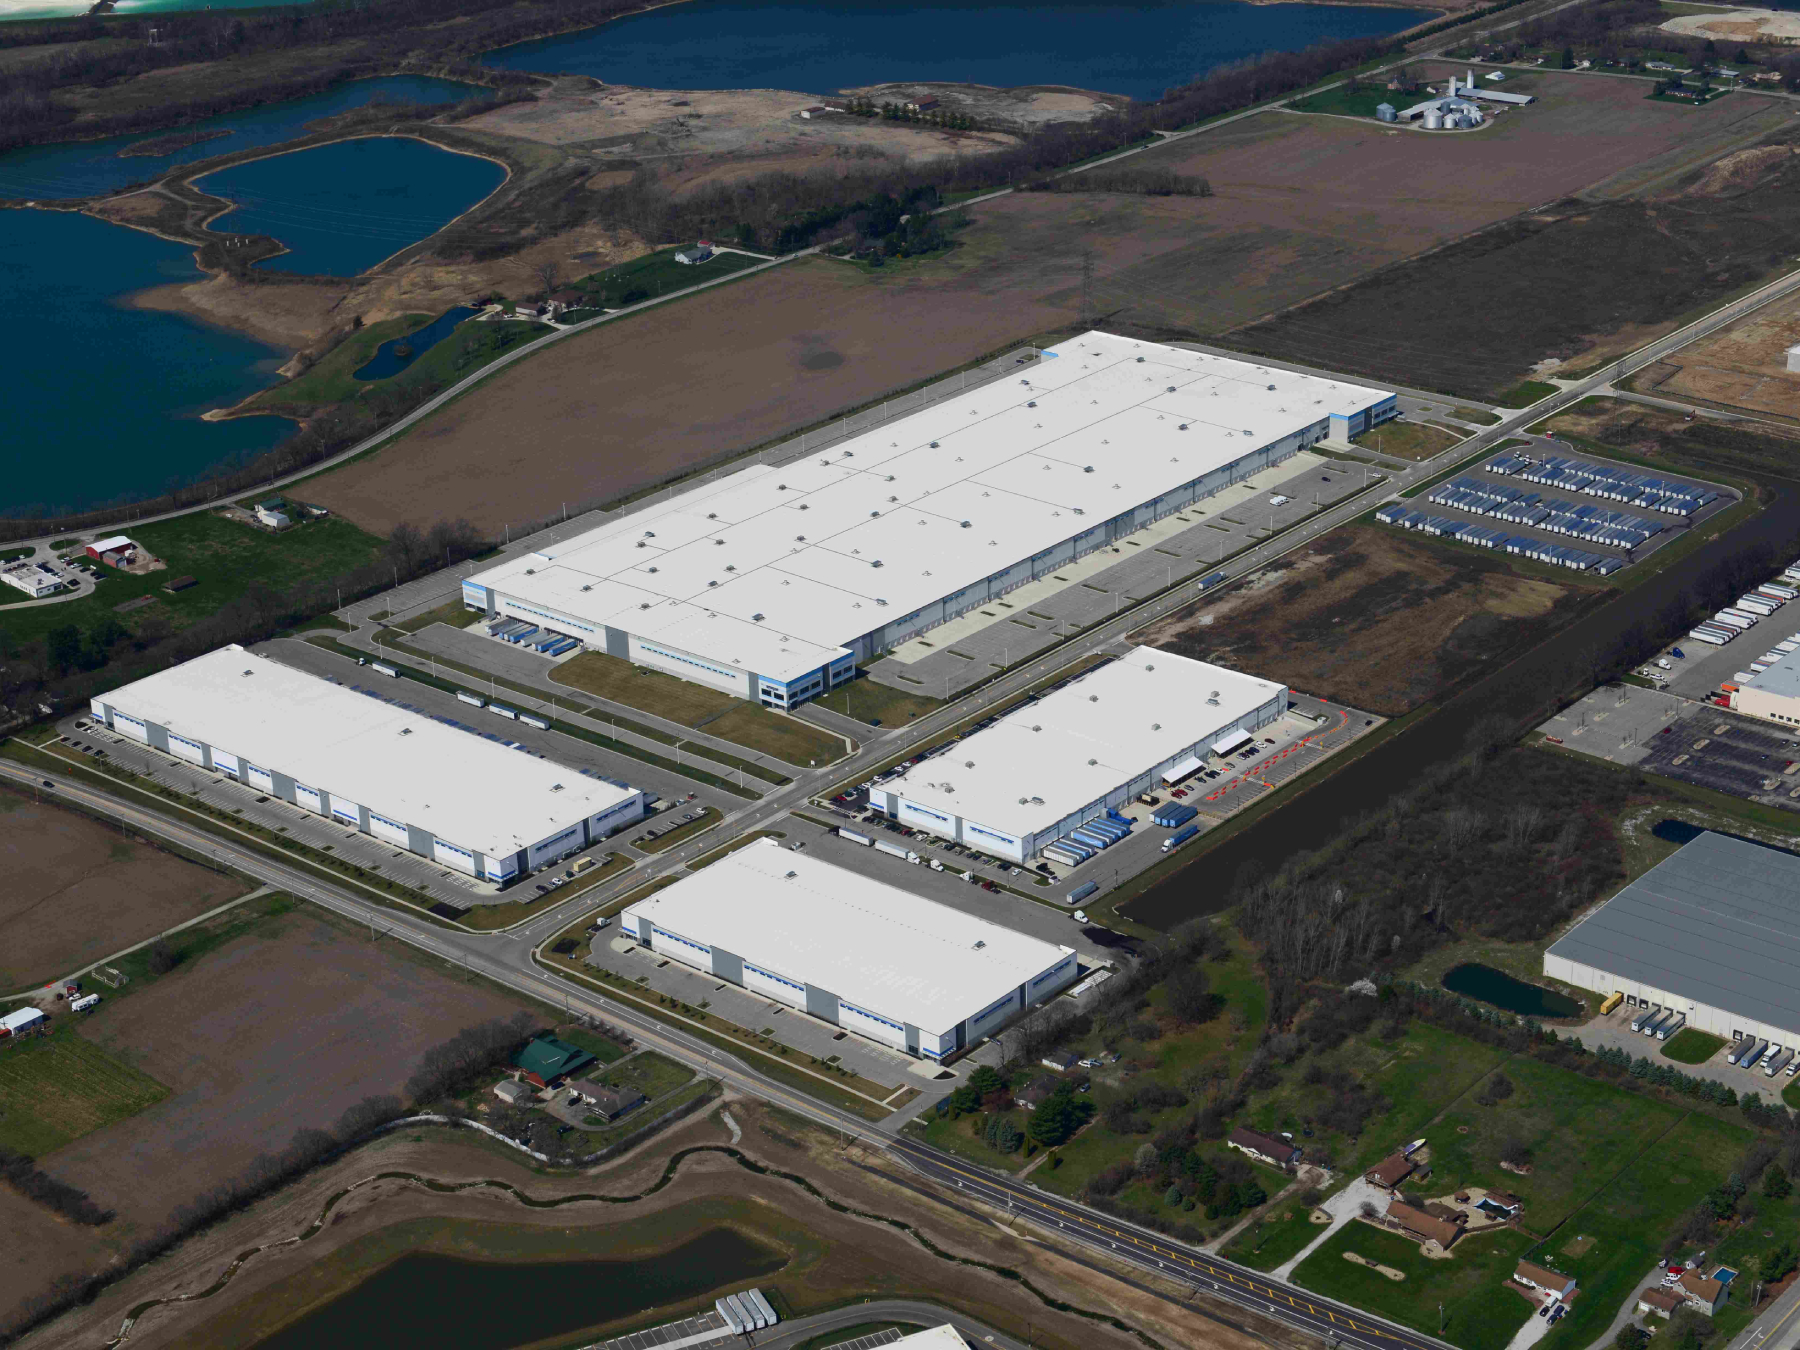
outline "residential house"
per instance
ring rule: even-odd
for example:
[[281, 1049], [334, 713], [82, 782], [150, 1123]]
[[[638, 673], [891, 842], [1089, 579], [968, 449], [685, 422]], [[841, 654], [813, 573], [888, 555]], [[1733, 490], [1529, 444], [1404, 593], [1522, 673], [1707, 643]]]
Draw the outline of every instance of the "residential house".
[[1727, 1299], [1729, 1291], [1728, 1284], [1711, 1277], [1702, 1276], [1696, 1271], [1691, 1269], [1684, 1272], [1677, 1281], [1676, 1290], [1684, 1296], [1687, 1303], [1709, 1316], [1715, 1316]]
[[714, 256], [715, 251], [711, 244], [704, 240], [692, 247], [678, 252], [674, 255], [674, 261], [679, 264], [690, 265], [702, 263]]
[[1420, 1208], [1395, 1198], [1390, 1201], [1386, 1216], [1390, 1223], [1407, 1236], [1422, 1243], [1434, 1243], [1447, 1251], [1462, 1235], [1467, 1216], [1458, 1211], [1439, 1205]]
[[1079, 1065], [1079, 1057], [1070, 1050], [1060, 1049], [1045, 1054], [1040, 1061], [1044, 1066], [1060, 1073], [1066, 1073]]
[[1520, 1261], [1513, 1276], [1514, 1281], [1529, 1288], [1541, 1290], [1553, 1298], [1566, 1300], [1574, 1294], [1577, 1284], [1576, 1280], [1528, 1261]]
[[588, 1081], [584, 1081], [576, 1085], [585, 1102], [591, 1105], [594, 1112], [610, 1123], [645, 1104], [646, 1098], [643, 1093], [634, 1089], [613, 1087]]
[[1653, 1288], [1641, 1292], [1636, 1305], [1636, 1312], [1640, 1314], [1653, 1314], [1668, 1320], [1674, 1311], [1683, 1306], [1687, 1300], [1683, 1295], [1669, 1289]]
[[278, 498], [257, 503], [255, 507], [255, 516], [260, 523], [270, 528], [282, 528], [292, 523], [286, 509], [286, 503]]
[[1228, 1146], [1256, 1159], [1284, 1169], [1299, 1161], [1303, 1151], [1284, 1137], [1265, 1134], [1245, 1127], [1239, 1127], [1232, 1130], [1226, 1141]]
[[1397, 1190], [1417, 1169], [1412, 1160], [1396, 1152], [1370, 1168], [1365, 1174], [1365, 1181], [1391, 1192]]
[[1015, 1095], [1015, 1099], [1024, 1110], [1033, 1110], [1064, 1085], [1047, 1075], [1040, 1075], [1027, 1086]]

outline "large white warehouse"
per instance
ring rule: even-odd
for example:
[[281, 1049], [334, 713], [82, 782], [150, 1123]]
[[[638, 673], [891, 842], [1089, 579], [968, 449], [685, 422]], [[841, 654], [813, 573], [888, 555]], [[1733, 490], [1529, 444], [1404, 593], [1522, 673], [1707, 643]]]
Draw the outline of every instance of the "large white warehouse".
[[627, 909], [620, 920], [625, 934], [657, 952], [896, 1049], [935, 1059], [973, 1045], [1022, 1011], [1072, 983], [1079, 970], [1074, 950], [1044, 942], [763, 839], [738, 850]]
[[469, 578], [462, 593], [470, 608], [538, 624], [605, 652], [775, 707], [788, 707], [852, 676], [856, 664], [1329, 438], [1346, 440], [1396, 412], [1393, 393], [1092, 331], [1048, 350], [1019, 376], [967, 391], [806, 459], [775, 467], [755, 465]]
[[1074, 828], [1145, 791], [1193, 773], [1207, 755], [1241, 748], [1254, 732], [1286, 712], [1289, 690], [1283, 685], [1149, 647], [1139, 647], [1011, 713], [871, 789], [869, 804], [900, 823], [962, 842], [982, 852], [1023, 862]]
[[644, 817], [643, 792], [514, 750], [231, 645], [92, 699], [92, 714], [118, 733], [476, 877], [504, 885]]
[[1621, 993], [1631, 1006], [1658, 1006], [1684, 1014], [1688, 1025], [1719, 1036], [1761, 1038], [1790, 1049], [1800, 1045], [1800, 989], [1793, 974], [1800, 965], [1800, 856], [1707, 831], [1645, 873], [1583, 919], [1545, 952], [1544, 972], [1549, 977], [1606, 995]]

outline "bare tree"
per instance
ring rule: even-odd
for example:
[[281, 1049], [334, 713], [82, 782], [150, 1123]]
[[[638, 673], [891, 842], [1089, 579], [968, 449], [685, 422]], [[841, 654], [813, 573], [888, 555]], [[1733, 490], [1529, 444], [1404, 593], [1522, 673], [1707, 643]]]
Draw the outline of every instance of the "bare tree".
[[532, 270], [542, 286], [542, 298], [547, 301], [559, 282], [561, 274], [561, 266], [558, 261], [551, 259], [536, 265]]

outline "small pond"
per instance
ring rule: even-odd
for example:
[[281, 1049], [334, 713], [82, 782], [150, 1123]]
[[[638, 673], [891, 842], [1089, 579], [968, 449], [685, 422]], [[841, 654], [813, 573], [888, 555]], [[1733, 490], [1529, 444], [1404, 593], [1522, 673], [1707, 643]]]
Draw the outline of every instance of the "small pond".
[[415, 332], [382, 343], [368, 362], [354, 372], [354, 379], [368, 381], [388, 378], [406, 369], [425, 352], [448, 336], [457, 325], [478, 312], [473, 307], [459, 306], [450, 310]]
[[256, 1350], [398, 1350], [402, 1347], [453, 1347], [457, 1350], [498, 1350], [565, 1336], [654, 1307], [672, 1305], [718, 1288], [748, 1285], [786, 1264], [779, 1254], [727, 1227], [704, 1232], [672, 1251], [639, 1260], [487, 1262], [434, 1254], [407, 1255], [256, 1346]]
[[1582, 1003], [1538, 985], [1525, 982], [1494, 968], [1478, 963], [1464, 963], [1453, 968], [1443, 977], [1442, 986], [1454, 993], [1490, 1004], [1521, 1016], [1537, 1018], [1570, 1018], [1579, 1016], [1585, 1011]]

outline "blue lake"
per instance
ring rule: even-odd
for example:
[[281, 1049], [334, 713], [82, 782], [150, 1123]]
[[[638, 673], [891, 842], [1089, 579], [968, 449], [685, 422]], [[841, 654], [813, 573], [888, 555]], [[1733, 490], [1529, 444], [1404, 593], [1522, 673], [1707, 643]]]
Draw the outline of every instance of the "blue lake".
[[410, 366], [418, 357], [449, 335], [457, 325], [478, 312], [475, 308], [460, 306], [452, 309], [418, 330], [380, 344], [372, 358], [354, 372], [354, 378], [365, 381], [389, 378]]
[[233, 166], [195, 180], [201, 190], [234, 202], [236, 208], [213, 222], [212, 230], [272, 235], [291, 250], [260, 265], [277, 269], [318, 275], [353, 276], [434, 232], [491, 193], [506, 178], [506, 170], [494, 161], [448, 151], [412, 138], [380, 137], [345, 141]]
[[235, 402], [274, 382], [284, 352], [178, 315], [129, 307], [128, 296], [151, 285], [200, 279], [189, 248], [84, 216], [31, 210], [0, 212], [0, 289], [13, 315], [7, 370], [9, 455], [0, 482], [0, 512], [73, 510], [157, 494], [212, 467], [269, 450], [292, 431], [291, 422], [271, 417], [202, 423], [200, 413]]
[[[218, 115], [159, 132], [132, 134], [92, 141], [31, 147], [0, 153], [0, 197], [44, 200], [95, 195], [154, 178], [171, 168], [226, 153], [280, 143], [306, 134], [308, 123], [382, 98], [392, 102], [449, 103], [482, 91], [477, 86], [425, 77], [393, 77], [349, 82], [322, 93], [253, 110]], [[171, 132], [223, 130], [232, 134], [157, 156], [119, 158], [118, 150]]]
[[486, 63], [503, 68], [586, 74], [610, 83], [673, 89], [777, 88], [820, 93], [884, 82], [926, 80], [1007, 86], [1057, 84], [1150, 99], [1219, 65], [1277, 50], [1297, 50], [1323, 42], [1395, 32], [1437, 16], [1435, 11], [1356, 6], [1292, 4], [1256, 5], [1219, 0], [1025, 6], [976, 0], [816, 0], [770, 4], [752, 0], [687, 0], [577, 33], [520, 44], [486, 54]]

